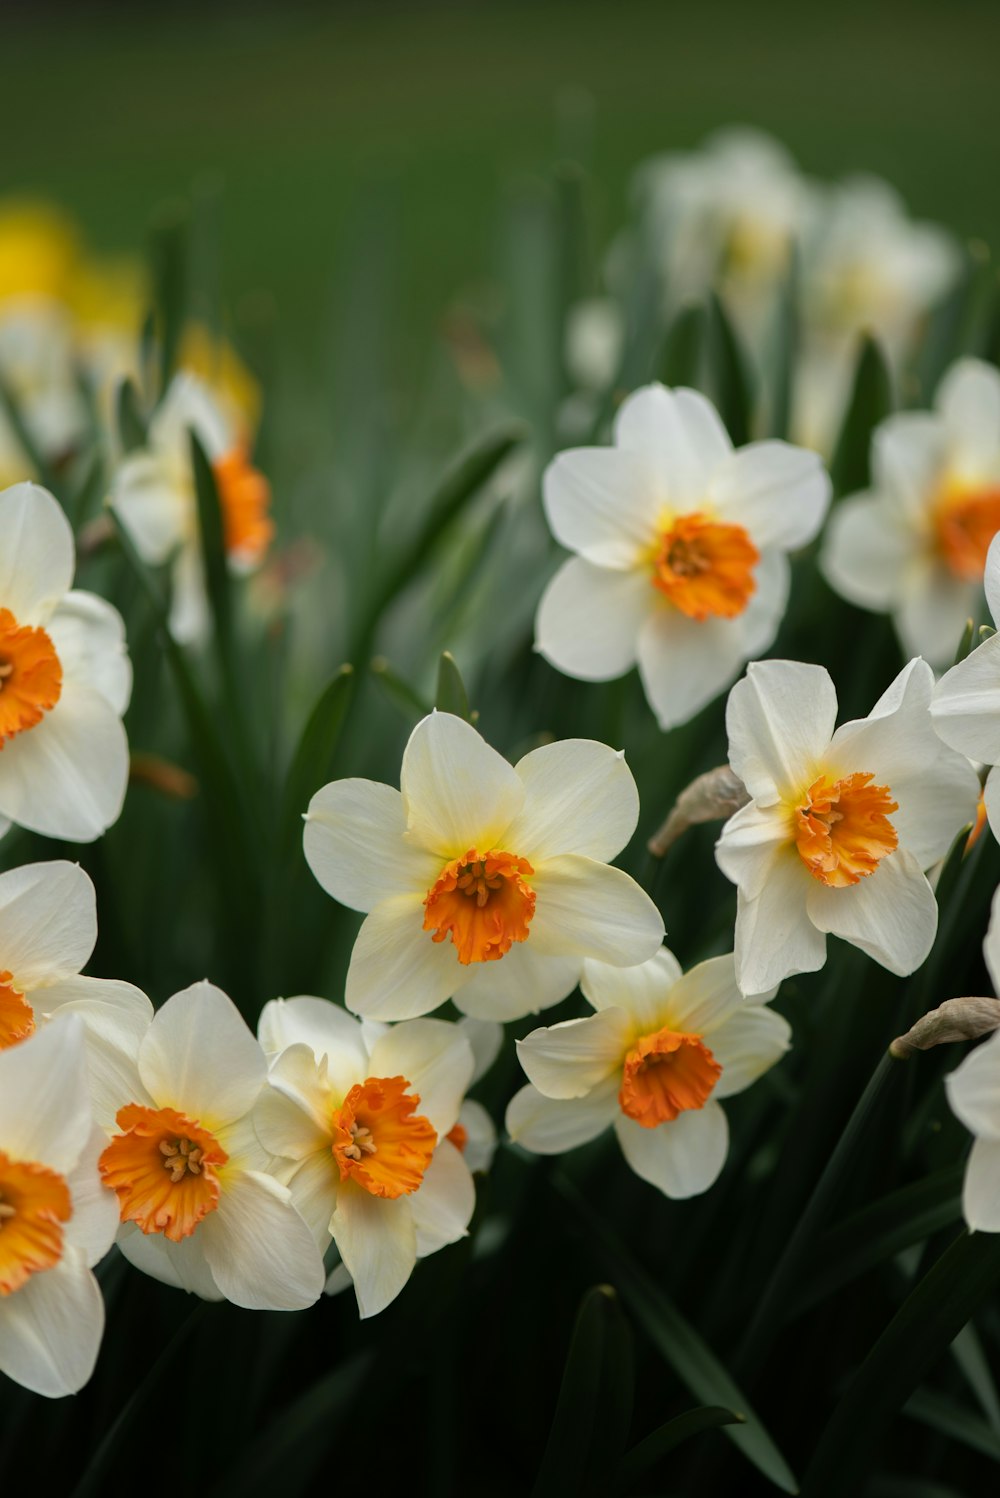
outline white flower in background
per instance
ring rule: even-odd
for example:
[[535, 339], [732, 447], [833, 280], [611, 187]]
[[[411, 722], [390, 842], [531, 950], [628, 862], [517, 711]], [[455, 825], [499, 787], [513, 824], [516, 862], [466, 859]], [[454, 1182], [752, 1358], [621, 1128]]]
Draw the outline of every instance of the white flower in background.
[[118, 612], [97, 595], [71, 590], [75, 559], [72, 529], [60, 506], [46, 490], [24, 482], [0, 493], [0, 817], [44, 835], [77, 842], [92, 841], [118, 819], [125, 795], [128, 772], [128, 748], [122, 718], [131, 693], [131, 667], [125, 650], [124, 627]]
[[664, 947], [651, 960], [628, 970], [587, 961], [581, 986], [596, 1014], [536, 1030], [517, 1044], [519, 1057], [531, 1084], [516, 1094], [508, 1107], [506, 1125], [512, 1140], [537, 1153], [560, 1153], [592, 1139], [612, 1124], [627, 1162], [638, 1175], [670, 1197], [685, 1198], [709, 1189], [723, 1168], [728, 1148], [727, 1120], [719, 1100], [742, 1091], [778, 1061], [791, 1043], [788, 1023], [766, 1006], [768, 995], [753, 1001], [743, 998], [736, 984], [732, 953], [703, 962], [684, 975], [674, 956]]
[[177, 374], [149, 424], [148, 445], [123, 457], [113, 477], [111, 501], [144, 560], [154, 566], [173, 558], [170, 622], [172, 632], [181, 642], [198, 642], [206, 636], [210, 622], [201, 551], [195, 482], [189, 433], [194, 432], [213, 467], [222, 515], [227, 558], [234, 571], [249, 571], [263, 559], [274, 533], [269, 515], [270, 487], [264, 476], [249, 463], [244, 434], [217, 396], [193, 373]]
[[[948, 746], [991, 768], [983, 791], [986, 812], [995, 835], [1000, 839], [1000, 761], [1000, 635], [994, 634], [948, 671], [939, 682], [930, 707], [933, 724], [939, 736]], [[995, 625], [1000, 623], [1000, 534], [990, 544], [985, 567], [984, 582], [987, 602]]]
[[623, 349], [625, 330], [622, 314], [616, 302], [611, 297], [592, 297], [575, 303], [568, 311], [566, 331], [566, 360], [569, 374], [575, 385], [585, 391], [602, 391], [611, 383], [618, 371]]
[[545, 472], [544, 503], [550, 527], [562, 545], [578, 554], [563, 564], [543, 594], [536, 620], [536, 648], [558, 669], [581, 680], [608, 680], [638, 666], [647, 697], [663, 729], [685, 722], [723, 690], [746, 662], [771, 646], [785, 609], [790, 575], [785, 552], [807, 544], [817, 533], [829, 502], [830, 482], [817, 455], [778, 441], [756, 442], [735, 451], [714, 406], [698, 392], [653, 385], [633, 393], [617, 413], [614, 447], [576, 449], [561, 453]]
[[662, 919], [652, 901], [627, 874], [608, 865], [629, 840], [638, 820], [638, 792], [623, 755], [593, 740], [568, 740], [534, 749], [513, 767], [468, 724], [451, 714], [436, 712], [416, 725], [404, 752], [399, 790], [362, 779], [341, 780], [323, 787], [310, 801], [304, 837], [305, 858], [324, 890], [352, 909], [368, 912], [353, 949], [346, 985], [347, 1008], [370, 1019], [400, 1020], [428, 1013], [451, 997], [466, 1012], [482, 1018], [509, 1020], [554, 1004], [573, 990], [586, 956], [628, 966], [651, 955], [663, 938]]
[[95, 1115], [111, 1138], [99, 1159], [103, 1182], [117, 1195], [121, 1222], [117, 1244], [133, 1265], [155, 1278], [208, 1299], [226, 1299], [249, 1309], [296, 1310], [312, 1305], [322, 1292], [325, 1273], [309, 1228], [291, 1203], [289, 1192], [269, 1171], [272, 1163], [255, 1136], [250, 1117], [267, 1079], [267, 1063], [259, 1045], [227, 995], [205, 981], [174, 995], [159, 1009], [138, 1046], [131, 1075], [95, 1091]]
[[872, 491], [846, 500], [833, 509], [820, 566], [832, 587], [850, 602], [877, 612], [891, 613], [905, 651], [922, 655], [939, 668], [953, 660], [967, 618], [975, 612], [981, 594], [987, 551], [1000, 526], [1000, 372], [979, 360], [962, 359], [950, 368], [939, 387], [933, 412], [904, 412], [891, 416], [874, 431], [872, 447]]
[[[1000, 1232], [1000, 1031], [995, 1031], [987, 1040], [975, 1047], [955, 1071], [945, 1077], [946, 1094], [953, 1113], [975, 1137], [966, 1167], [963, 1190], [963, 1213], [970, 1231]], [[1000, 893], [999, 889], [993, 897], [989, 927], [983, 945], [985, 961], [996, 993], [1000, 996]]]
[[947, 748], [935, 734], [929, 711], [934, 679], [929, 666], [920, 659], [909, 662], [866, 717], [835, 728], [838, 704], [833, 683], [823, 667], [786, 661], [755, 663], [731, 692], [727, 708], [730, 765], [753, 799], [725, 824], [715, 852], [721, 870], [739, 887], [735, 947], [737, 981], [744, 994], [765, 993], [790, 974], [818, 970], [825, 963], [827, 933], [848, 940], [895, 974], [908, 975], [926, 959], [937, 929], [937, 905], [924, 871], [942, 858], [963, 826], [975, 820], [979, 781], [967, 758]]
[[285, 1174], [293, 1199], [309, 1223], [322, 1253], [334, 1242], [343, 1264], [330, 1289], [353, 1283], [361, 1317], [377, 1314], [401, 1292], [419, 1259], [464, 1236], [475, 1205], [475, 1189], [456, 1131], [460, 1106], [475, 1069], [471, 1044], [458, 1026], [434, 1019], [412, 1020], [391, 1028], [363, 1026], [340, 1008], [320, 998], [302, 997], [270, 1002], [261, 1014], [260, 1035], [265, 1052], [274, 1055], [267, 1087], [253, 1113], [260, 1143], [273, 1155], [294, 1163]]
[[104, 1306], [92, 1268], [105, 1254], [114, 1240], [117, 1220], [113, 1199], [101, 1186], [96, 1163], [105, 1138], [92, 1124], [81, 1019], [67, 1016], [16, 1047], [0, 1052], [0, 1371], [28, 1389], [51, 1398], [78, 1392], [93, 1372], [104, 1327]]

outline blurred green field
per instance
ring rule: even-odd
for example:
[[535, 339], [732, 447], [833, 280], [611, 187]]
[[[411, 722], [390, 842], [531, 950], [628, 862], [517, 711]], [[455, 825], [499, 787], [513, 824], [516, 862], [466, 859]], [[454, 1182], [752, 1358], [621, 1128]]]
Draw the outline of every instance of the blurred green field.
[[790, 3], [671, 5], [640, 0], [515, 3], [489, 5], [175, 6], [155, 16], [120, 7], [67, 13], [41, 6], [6, 16], [0, 134], [5, 142], [4, 189], [50, 192], [77, 213], [100, 249], [137, 246], [154, 205], [207, 179], [223, 184], [225, 286], [234, 299], [263, 287], [275, 296], [282, 342], [301, 352], [313, 346], [328, 313], [332, 276], [371, 183], [392, 184], [391, 240], [399, 271], [398, 350], [411, 370], [456, 290], [489, 276], [499, 196], [509, 182], [540, 168], [556, 155], [587, 150], [601, 200], [595, 205], [599, 236], [607, 238], [621, 218], [628, 175], [637, 159], [667, 146], [690, 146], [718, 125], [744, 120], [779, 134], [807, 170], [828, 176], [866, 168], [890, 177], [918, 215], [941, 219], [962, 234], [1000, 245], [1000, 141], [996, 129], [996, 59], [1000, 52], [1000, 8], [974, 1], [804, 8]]

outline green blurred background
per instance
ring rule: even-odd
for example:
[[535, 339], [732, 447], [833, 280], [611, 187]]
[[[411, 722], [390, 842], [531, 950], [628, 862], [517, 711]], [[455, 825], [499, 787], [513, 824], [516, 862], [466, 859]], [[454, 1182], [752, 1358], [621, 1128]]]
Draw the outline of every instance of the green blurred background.
[[314, 351], [329, 311], [330, 284], [370, 184], [393, 184], [393, 210], [386, 227], [398, 260], [397, 353], [412, 371], [456, 291], [489, 278], [500, 198], [506, 186], [567, 152], [591, 154], [598, 236], [608, 239], [623, 215], [628, 175], [635, 162], [656, 149], [691, 146], [718, 125], [748, 121], [780, 135], [806, 170], [827, 176], [867, 168], [895, 181], [915, 214], [944, 220], [962, 234], [1000, 245], [1000, 134], [996, 127], [1000, 7], [970, 0], [826, 6], [658, 3], [654, 0], [439, 4], [363, 4], [271, 7], [220, 3], [170, 6], [153, 15], [131, 7], [4, 6], [0, 114], [4, 189], [51, 193], [78, 215], [99, 250], [139, 246], [151, 211], [162, 199], [221, 181], [225, 285], [234, 301], [263, 288], [275, 297], [280, 346], [300, 357]]

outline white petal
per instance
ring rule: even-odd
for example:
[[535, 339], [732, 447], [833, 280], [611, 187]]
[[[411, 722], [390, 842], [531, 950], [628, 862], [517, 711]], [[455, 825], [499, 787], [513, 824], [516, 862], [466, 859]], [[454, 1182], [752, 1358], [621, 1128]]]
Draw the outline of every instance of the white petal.
[[737, 978], [741, 991], [748, 995], [760, 995], [771, 991], [786, 977], [796, 973], [818, 971], [826, 961], [826, 938], [810, 918], [807, 908], [810, 884], [818, 884], [808, 872], [794, 847], [778, 856], [771, 865], [768, 877], [757, 895], [748, 898], [739, 892], [735, 933], [735, 954]]
[[615, 570], [597, 566], [580, 558], [572, 558], [561, 566], [544, 590], [535, 620], [535, 649], [554, 667], [565, 674], [584, 681], [608, 680], [623, 675], [635, 664], [639, 631], [657, 603], [649, 574], [644, 570]]
[[285, 1183], [291, 1194], [292, 1203], [306, 1223], [321, 1254], [325, 1253], [331, 1241], [330, 1225], [337, 1199], [339, 1179], [339, 1170], [331, 1151], [328, 1147], [321, 1152], [315, 1153], [306, 1158]]
[[1000, 763], [1000, 634], [986, 640], [946, 673], [938, 685], [930, 707], [934, 728], [941, 739], [952, 748], [970, 757], [991, 765]]
[[908, 581], [906, 594], [895, 616], [895, 624], [906, 654], [922, 656], [938, 670], [952, 665], [968, 619], [978, 612], [980, 591], [978, 585], [954, 576], [933, 558], [925, 558], [918, 573], [913, 573]]
[[307, 1308], [321, 1296], [325, 1280], [322, 1259], [308, 1225], [292, 1205], [289, 1191], [269, 1176], [249, 1170], [226, 1175], [217, 1210], [209, 1214], [200, 1225], [206, 1261], [219, 1288], [228, 1300], [247, 1309], [294, 1310]]
[[950, 1106], [964, 1126], [977, 1136], [1000, 1142], [1000, 1031], [996, 1032], [967, 1055], [958, 1068], [945, 1077], [945, 1087]]
[[331, 1118], [333, 1099], [314, 1055], [307, 1046], [297, 1044], [286, 1049], [276, 1061], [269, 1074], [267, 1083], [255, 1103], [252, 1116], [254, 1130], [265, 1151], [272, 1156], [299, 1162], [318, 1152], [325, 1151], [329, 1154], [331, 1146]]
[[732, 445], [720, 418], [711, 402], [698, 392], [683, 388], [669, 390], [654, 384], [638, 390], [623, 402], [615, 421], [615, 439], [618, 447], [642, 454], [654, 467], [662, 488], [662, 503], [681, 511], [698, 508], [706, 498], [713, 472], [732, 450]]
[[553, 956], [537, 951], [530, 936], [526, 942], [516, 944], [499, 960], [470, 965], [466, 971], [468, 976], [455, 996], [455, 1003], [466, 1015], [493, 1022], [506, 1022], [539, 1012], [558, 1003], [572, 992], [580, 978], [583, 959], [579, 956]]
[[707, 1037], [714, 1036], [734, 1012], [751, 1006], [737, 985], [734, 954], [730, 953], [704, 961], [679, 978], [670, 993], [667, 1017], [661, 1023], [679, 1032], [694, 1033]]
[[522, 758], [514, 768], [525, 786], [525, 803], [507, 833], [510, 850], [533, 862], [562, 854], [579, 854], [604, 862], [614, 858], [630, 840], [639, 819], [639, 799], [636, 784], [622, 753], [594, 740], [571, 739], [542, 746]]
[[979, 1138], [974, 1141], [967, 1163], [963, 1189], [963, 1214], [970, 1231], [1000, 1232], [1000, 1140]]
[[994, 894], [991, 904], [990, 921], [983, 945], [984, 958], [994, 989], [994, 994], [1000, 995], [1000, 886]]
[[174, 377], [150, 424], [149, 435], [151, 447], [189, 463], [190, 431], [196, 434], [210, 461], [215, 462], [235, 446], [236, 435], [221, 402], [211, 388], [198, 376], [187, 370], [181, 370]]
[[753, 798], [766, 804], [791, 798], [810, 784], [833, 735], [837, 712], [836, 692], [830, 676], [822, 666], [777, 660], [752, 663], [729, 695], [726, 714], [730, 764]]
[[876, 496], [861, 494], [839, 503], [832, 512], [820, 559], [820, 569], [830, 586], [845, 599], [861, 607], [878, 612], [887, 612], [899, 605], [904, 597], [913, 560], [922, 543], [919, 531], [906, 525], [898, 509]]
[[94, 1125], [76, 1166], [66, 1177], [72, 1200], [72, 1214], [64, 1229], [66, 1245], [77, 1253], [88, 1267], [93, 1267], [106, 1255], [114, 1242], [119, 1225], [118, 1203], [115, 1194], [104, 1186], [98, 1167], [99, 1158], [107, 1145], [107, 1137], [103, 1129]]
[[91, 1131], [91, 1113], [87, 1085], [83, 1023], [73, 1015], [58, 1023], [48, 1025], [17, 1045], [0, 1051], [0, 1149], [14, 1160], [42, 1164], [65, 1176], [71, 1172], [79, 1160]]
[[582, 448], [561, 452], [547, 468], [543, 480], [543, 500], [548, 524], [557, 539], [565, 548], [600, 566], [625, 570], [636, 565], [655, 538], [658, 512], [662, 504], [662, 491], [655, 472], [642, 455], [616, 448]]
[[438, 1145], [417, 1191], [408, 1198], [416, 1231], [416, 1254], [422, 1258], [465, 1236], [475, 1207], [476, 1193], [470, 1170], [461, 1152], [445, 1138]]
[[415, 1266], [417, 1254], [417, 1238], [410, 1200], [405, 1196], [392, 1200], [376, 1198], [348, 1181], [340, 1191], [331, 1227], [337, 1247], [354, 1283], [360, 1317], [364, 1319], [382, 1311], [404, 1288]]
[[632, 1019], [623, 1009], [607, 1008], [585, 1018], [568, 1020], [553, 1026], [537, 1029], [517, 1043], [518, 1059], [529, 1081], [547, 1097], [560, 1099], [584, 1097], [608, 1077], [620, 1078], [624, 1058], [634, 1038]]
[[614, 1127], [627, 1162], [635, 1173], [669, 1197], [683, 1199], [702, 1193], [712, 1185], [722, 1170], [728, 1150], [728, 1128], [725, 1113], [717, 1102], [709, 1100], [701, 1110], [686, 1110], [673, 1120], [648, 1129], [629, 1117], [620, 1116]]
[[144, 1084], [159, 1106], [173, 1106], [214, 1131], [249, 1113], [263, 1085], [268, 1070], [262, 1050], [229, 997], [213, 985], [203, 980], [174, 995], [159, 1009], [143, 1041], [139, 1056], [139, 1070]]
[[388, 785], [360, 779], [346, 779], [327, 784], [310, 800], [304, 833], [305, 859], [324, 891], [352, 909], [367, 912], [381, 900], [398, 894], [427, 893], [441, 873], [441, 859], [404, 841], [405, 823], [401, 793]]
[[511, 1100], [506, 1111], [505, 1127], [512, 1141], [535, 1153], [544, 1154], [559, 1154], [588, 1142], [604, 1131], [619, 1114], [618, 1095], [620, 1088], [620, 1077], [616, 1075], [607, 1079], [583, 1098], [550, 1100], [529, 1084], [518, 1091]]
[[[995, 837], [1000, 841], [1000, 771], [995, 767], [990, 770], [983, 788], [983, 799], [988, 821]], [[1000, 994], [1000, 985], [995, 982], [994, 987]]]
[[1000, 532], [990, 543], [985, 566], [983, 582], [987, 600], [994, 623], [1000, 622]]
[[97, 940], [96, 896], [91, 879], [79, 866], [62, 860], [26, 865], [0, 875], [0, 968], [11, 972], [16, 988], [25, 993], [55, 979], [79, 973], [90, 957]]
[[743, 1000], [743, 1007], [732, 1012], [723, 1024], [705, 1037], [716, 1061], [723, 1066], [723, 1072], [714, 1089], [713, 1096], [720, 1100], [743, 1091], [780, 1060], [791, 1045], [791, 1030], [787, 1021], [764, 1004]]
[[416, 725], [404, 751], [401, 772], [401, 788], [409, 841], [421, 847], [431, 849], [445, 859], [460, 857], [473, 846], [482, 851], [503, 846], [503, 835], [523, 805], [524, 789], [512, 766], [488, 744], [471, 725], [451, 714], [436, 711]]
[[539, 953], [555, 956], [577, 955], [629, 967], [654, 955], [664, 936], [662, 917], [651, 899], [629, 875], [603, 863], [576, 855], [547, 859], [537, 870], [533, 880], [537, 901], [528, 939]]
[[61, 601], [46, 628], [57, 651], [65, 679], [77, 681], [100, 693], [119, 717], [124, 714], [130, 699], [132, 684], [132, 667], [127, 653], [124, 622], [116, 609], [95, 594], [71, 590]]
[[176, 462], [165, 460], [162, 455], [139, 450], [126, 457], [114, 475], [111, 502], [143, 560], [155, 566], [165, 562], [172, 551], [190, 535], [194, 518], [195, 498], [192, 479], [182, 471], [178, 474]]
[[758, 549], [775, 547], [788, 551], [805, 545], [815, 537], [823, 521], [831, 495], [831, 482], [817, 453], [777, 440], [756, 442], [729, 454], [712, 475], [709, 494], [713, 511], [718, 519], [743, 526]]
[[265, 1004], [258, 1022], [258, 1038], [266, 1056], [271, 1060], [292, 1045], [308, 1045], [318, 1061], [325, 1055], [328, 1059], [328, 1072], [332, 1085], [345, 1091], [367, 1074], [368, 1052], [361, 1024], [341, 1007], [325, 999], [309, 996], [297, 996], [292, 998], [272, 1000]]
[[373, 1020], [399, 1020], [413, 1018], [434, 1010], [461, 987], [466, 971], [458, 961], [457, 952], [451, 940], [437, 943], [423, 928], [423, 901], [417, 896], [398, 896], [379, 905], [365, 918], [353, 947], [345, 988], [345, 1002], [350, 1010]]
[[178, 1243], [168, 1240], [161, 1234], [144, 1234], [130, 1224], [121, 1229], [118, 1245], [123, 1256], [137, 1269], [162, 1283], [195, 1295], [204, 1300], [216, 1302], [225, 1298], [217, 1286], [204, 1254], [204, 1240], [200, 1231]]
[[459, 1114], [459, 1123], [466, 1131], [466, 1139], [462, 1153], [464, 1159], [470, 1171], [486, 1173], [490, 1168], [497, 1145], [497, 1132], [491, 1116], [483, 1106], [473, 1099], [465, 1099]]
[[44, 626], [62, 597], [72, 586], [74, 566], [74, 547], [72, 529], [62, 508], [49, 492], [32, 483], [19, 483], [0, 493], [0, 606], [9, 610], [20, 625]]
[[908, 976], [923, 963], [933, 943], [937, 927], [937, 907], [935, 897], [916, 859], [899, 848], [881, 860], [873, 874], [844, 889], [830, 888], [813, 879], [808, 898], [808, 914], [818, 929], [840, 937], [856, 946], [897, 975]]
[[0, 754], [0, 812], [18, 825], [51, 837], [80, 842], [93, 841], [118, 819], [124, 801], [128, 774], [128, 745], [121, 719], [102, 694], [76, 682], [64, 681], [60, 699], [37, 725], [6, 742]]
[[983, 361], [970, 358], [959, 360], [949, 368], [939, 387], [934, 403], [943, 416], [948, 438], [950, 465], [971, 477], [995, 476], [1000, 453], [1000, 374], [997, 369]]
[[468, 1041], [472, 1050], [474, 1059], [473, 1084], [489, 1071], [496, 1059], [502, 1047], [504, 1034], [502, 1025], [496, 1021], [481, 1019], [465, 1014], [458, 1022], [459, 1028]]
[[748, 900], [757, 898], [770, 877], [774, 861], [790, 850], [792, 834], [787, 808], [782, 804], [760, 807], [753, 801], [733, 815], [725, 824], [715, 848], [716, 860], [723, 873], [739, 886], [743, 898]]
[[21, 1290], [0, 1300], [0, 1370], [22, 1386], [46, 1397], [56, 1398], [77, 1392], [89, 1379], [95, 1365], [104, 1328], [104, 1305], [96, 1280], [79, 1255], [67, 1253], [52, 1269], [33, 1275]]
[[131, 985], [123, 982], [78, 976], [61, 979], [31, 996], [37, 1015], [62, 1023], [67, 1016], [76, 1015], [83, 1021], [87, 1077], [94, 1118], [107, 1132], [114, 1132], [116, 1113], [126, 1102], [152, 1103], [138, 1074], [138, 1050], [153, 1018], [153, 1008], [147, 997]]
[[442, 1020], [416, 1019], [395, 1026], [375, 1043], [370, 1057], [370, 1075], [374, 1077], [404, 1076], [409, 1084], [409, 1090], [419, 1095], [420, 1102], [418, 1112], [429, 1120], [439, 1137], [446, 1135], [456, 1122], [463, 1097], [472, 1080], [474, 1060], [468, 1040], [457, 1025]]
[[872, 471], [873, 487], [902, 517], [907, 516], [915, 523], [924, 514], [938, 484], [946, 450], [945, 426], [937, 414], [924, 412], [903, 412], [893, 414], [878, 425], [872, 437]]

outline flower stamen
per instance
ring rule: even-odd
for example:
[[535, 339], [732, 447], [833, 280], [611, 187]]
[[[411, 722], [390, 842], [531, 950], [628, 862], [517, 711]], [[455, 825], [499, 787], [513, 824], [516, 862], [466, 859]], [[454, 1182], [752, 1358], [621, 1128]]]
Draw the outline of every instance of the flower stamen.
[[106, 1185], [117, 1193], [122, 1222], [135, 1222], [145, 1234], [160, 1233], [176, 1243], [193, 1233], [202, 1219], [217, 1208], [221, 1191], [218, 1172], [229, 1158], [213, 1134], [200, 1123], [171, 1108], [154, 1109], [132, 1103], [118, 1112], [116, 1121], [120, 1129], [99, 1158], [99, 1169]]
[[874, 872], [880, 860], [896, 848], [899, 838], [888, 816], [899, 809], [887, 786], [872, 784], [873, 773], [855, 773], [835, 781], [828, 775], [822, 775], [807, 789], [805, 804], [795, 808], [795, 842], [799, 855], [814, 878], [831, 887], [840, 888], [855, 884]]
[[415, 1112], [420, 1100], [405, 1077], [371, 1078], [352, 1087], [332, 1120], [332, 1147], [342, 1182], [349, 1179], [374, 1196], [393, 1200], [418, 1189], [437, 1143], [437, 1134], [427, 1118]]

